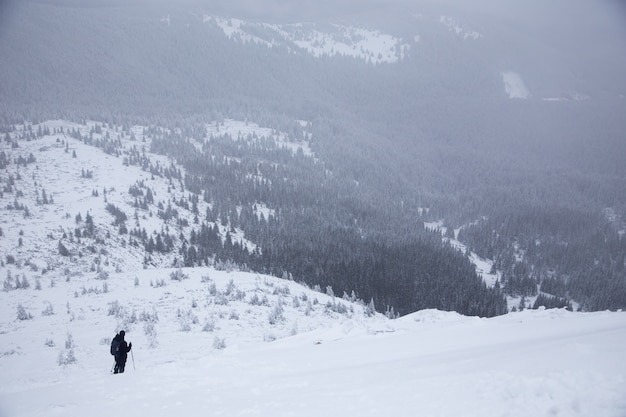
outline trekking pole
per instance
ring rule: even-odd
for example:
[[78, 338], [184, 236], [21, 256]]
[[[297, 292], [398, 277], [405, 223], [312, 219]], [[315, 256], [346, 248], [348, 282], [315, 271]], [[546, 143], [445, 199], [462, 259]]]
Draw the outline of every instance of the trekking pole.
[[136, 371], [135, 365], [134, 356], [132, 349], [131, 350], [131, 357], [133, 365], [133, 369]]

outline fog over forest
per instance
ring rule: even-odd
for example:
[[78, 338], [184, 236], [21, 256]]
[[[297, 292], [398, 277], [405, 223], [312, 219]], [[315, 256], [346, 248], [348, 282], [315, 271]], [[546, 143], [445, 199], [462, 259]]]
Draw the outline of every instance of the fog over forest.
[[[5, 170], [17, 156], [19, 127], [59, 119], [82, 124], [93, 121], [112, 126], [143, 126], [150, 151], [170, 158], [185, 171], [153, 170], [171, 181], [177, 181], [197, 199], [211, 205], [212, 211], [200, 214], [196, 225], [185, 225], [179, 235], [162, 233], [161, 239], [172, 242], [156, 251], [147, 235], [136, 242], [156, 257], [175, 253], [187, 267], [227, 260], [246, 268], [355, 294], [382, 309], [390, 307], [403, 314], [427, 307], [490, 316], [542, 302], [584, 310], [626, 308], [626, 163], [626, 23], [626, 6], [620, 1], [381, 1], [267, 1], [30, 0], [4, 2], [0, 8], [0, 116]], [[302, 152], [291, 154], [278, 146], [209, 133], [206, 126], [230, 120], [240, 120], [285, 133], [291, 142], [306, 141], [314, 158]], [[141, 158], [114, 141], [103, 143], [95, 130], [89, 138], [76, 131], [70, 136], [141, 165]], [[217, 222], [243, 231], [260, 249], [255, 252], [217, 240]], [[496, 283], [486, 283], [471, 261], [473, 254], [491, 263]], [[278, 215], [261, 221], [241, 207], [267, 206]], [[11, 191], [4, 177], [6, 196]], [[457, 241], [466, 251], [454, 249]]]

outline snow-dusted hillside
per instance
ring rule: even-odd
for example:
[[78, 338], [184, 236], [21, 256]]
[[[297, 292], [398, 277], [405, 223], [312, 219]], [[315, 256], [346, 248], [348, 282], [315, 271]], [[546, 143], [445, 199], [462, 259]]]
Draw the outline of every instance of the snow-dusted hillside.
[[[172, 237], [172, 245], [177, 248], [182, 243], [179, 236], [188, 237], [196, 216], [188, 203], [190, 195], [180, 181], [173, 181], [155, 174], [155, 170], [174, 170], [184, 175], [184, 169], [168, 158], [150, 152], [151, 135], [144, 135], [146, 127], [137, 126], [124, 128], [91, 121], [81, 124], [58, 120], [17, 128], [3, 144], [6, 158], [24, 162], [11, 164], [0, 174], [0, 183], [4, 188], [0, 194], [0, 248], [4, 256], [1, 272], [11, 270], [29, 277], [64, 269], [68, 275], [97, 271], [107, 272], [135, 270], [143, 267], [170, 266], [176, 263], [176, 252], [165, 254], [158, 251], [148, 254], [133, 234], [133, 230], [144, 232], [149, 239], [165, 232]], [[296, 138], [252, 123], [227, 120], [207, 125], [207, 140], [220, 135], [237, 140], [273, 141], [277, 146], [314, 158], [307, 141], [311, 137], [302, 121], [302, 135]], [[213, 225], [218, 227], [223, 239], [230, 233], [232, 239], [252, 251], [257, 246], [245, 238], [244, 232], [218, 222]], [[211, 206], [200, 198], [197, 204], [197, 212], [201, 215]], [[259, 201], [255, 210], [262, 209], [266, 216], [273, 211]], [[77, 132], [84, 138], [89, 138], [93, 145], [76, 138]], [[176, 215], [170, 219], [165, 213], [176, 210]], [[147, 197], [153, 202], [148, 205], [142, 204]], [[115, 213], [120, 213], [125, 219], [122, 223]], [[120, 233], [121, 222], [128, 231]], [[32, 133], [37, 139], [25, 139]], [[11, 147], [11, 139], [18, 146]]]
[[335, 24], [329, 25], [322, 25], [310, 23], [300, 23], [283, 25], [249, 22], [239, 19], [229, 19], [206, 15], [203, 19], [205, 23], [217, 25], [228, 38], [246, 43], [250, 42], [264, 45], [271, 48], [286, 43], [293, 51], [304, 51], [317, 57], [338, 55], [354, 57], [376, 64], [385, 63], [394, 63], [402, 60], [410, 48], [409, 44], [394, 36], [381, 31], [362, 28], [350, 27]]
[[[491, 319], [481, 319], [430, 310], [415, 313], [396, 320], [365, 316], [363, 307], [277, 278], [203, 269], [177, 271], [188, 278], [177, 281], [169, 276], [178, 270], [159, 270], [112, 274], [107, 281], [98, 281], [92, 276], [74, 277], [67, 281], [61, 276], [47, 276], [40, 291], [32, 287], [1, 293], [0, 351], [0, 415], [17, 417], [51, 415], [99, 417], [122, 413], [137, 416], [271, 415], [282, 416], [357, 415], [510, 416], [622, 417], [626, 409], [626, 367], [622, 358], [626, 352], [626, 313], [572, 313], [562, 310], [525, 311]], [[134, 347], [124, 375], [109, 375], [113, 360], [107, 349], [112, 335], [123, 327]], [[82, 292], [81, 287], [108, 285], [107, 293]], [[20, 304], [28, 316], [17, 319]], [[58, 282], [51, 289], [48, 285], [56, 277]]]
[[220, 271], [207, 268], [190, 269], [155, 269], [111, 274], [104, 280], [97, 272], [68, 276], [56, 271], [35, 279], [26, 286], [20, 275], [14, 274], [18, 286], [0, 293], [2, 317], [1, 329], [2, 347], [3, 390], [49, 383], [67, 377], [76, 371], [97, 374], [108, 374], [111, 358], [108, 354], [108, 346], [113, 335], [124, 328], [135, 347], [135, 357], [144, 371], [155, 364], [196, 359], [204, 355], [212, 355], [224, 348], [237, 349], [336, 325], [344, 325], [347, 331], [353, 327], [368, 326], [383, 323], [383, 317], [374, 314], [363, 305], [304, 287], [292, 281], [248, 273]]
[[[620, 417], [626, 414], [626, 316], [623, 312], [571, 313], [564, 310], [525, 311], [487, 320], [428, 310], [391, 321], [352, 297], [321, 288], [312, 289], [289, 280], [233, 270], [229, 265], [172, 268], [177, 252], [147, 254], [141, 245], [134, 246], [132, 233], [119, 233], [119, 211], [127, 214], [126, 226], [156, 237], [167, 228], [178, 246], [190, 231], [185, 222], [193, 222], [193, 211], [180, 201], [189, 198], [181, 183], [158, 174], [164, 169], [181, 170], [172, 160], [149, 152], [149, 127], [114, 126], [93, 122], [51, 121], [18, 129], [2, 140], [2, 152], [12, 160], [0, 173], [0, 278], [3, 282], [0, 303], [0, 416], [107, 416], [127, 413], [135, 416], [206, 415], [332, 415], [535, 416], [581, 416]], [[296, 138], [250, 123], [228, 120], [206, 126], [207, 140], [222, 134], [236, 140], [273, 140], [278, 146], [313, 158], [305, 121]], [[110, 339], [123, 328], [134, 347], [124, 375], [111, 376]], [[219, 229], [253, 250], [255, 243], [220, 222]], [[176, 201], [177, 220], [162, 217], [170, 201]], [[274, 209], [259, 202], [256, 209], [268, 218]], [[154, 201], [144, 207], [148, 189]], [[198, 201], [200, 213], [211, 205]], [[74, 138], [79, 134], [94, 144]]]

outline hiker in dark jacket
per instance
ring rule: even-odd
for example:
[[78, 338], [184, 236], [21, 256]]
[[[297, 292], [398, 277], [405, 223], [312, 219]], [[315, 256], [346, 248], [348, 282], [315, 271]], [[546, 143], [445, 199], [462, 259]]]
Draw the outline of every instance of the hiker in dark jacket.
[[127, 353], [132, 349], [132, 343], [128, 344], [124, 339], [125, 331], [121, 330], [115, 337], [114, 340], [118, 340], [118, 346], [115, 355], [115, 361], [114, 374], [123, 373], [124, 371], [127, 358]]

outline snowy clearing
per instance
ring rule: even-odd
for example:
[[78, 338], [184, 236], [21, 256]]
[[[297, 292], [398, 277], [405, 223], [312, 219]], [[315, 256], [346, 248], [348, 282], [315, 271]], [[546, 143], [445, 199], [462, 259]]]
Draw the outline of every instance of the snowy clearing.
[[530, 92], [524, 82], [522, 78], [518, 73], [508, 71], [502, 73], [502, 77], [504, 85], [505, 92], [509, 98], [514, 99], [526, 99], [530, 97]]
[[391, 35], [380, 31], [332, 24], [328, 25], [318, 25], [310, 23], [300, 23], [281, 25], [262, 23], [248, 22], [237, 19], [228, 19], [206, 15], [202, 18], [204, 23], [214, 24], [220, 28], [229, 39], [247, 43], [253, 43], [272, 48], [285, 42], [294, 49], [304, 51], [316, 57], [341, 55], [360, 59], [375, 64], [400, 62], [408, 52], [410, 45]]
[[[197, 330], [183, 332], [162, 317], [159, 322], [159, 346], [149, 349], [138, 328], [127, 333], [127, 339], [133, 342], [136, 371], [129, 362], [125, 375], [110, 375], [111, 358], [106, 344], [98, 344], [101, 335], [112, 335], [112, 318], [87, 312], [85, 320], [68, 323], [75, 337], [77, 362], [63, 367], [52, 364], [57, 349], [44, 346], [43, 339], [51, 330], [39, 316], [26, 326], [3, 322], [1, 340], [5, 346], [12, 341], [24, 347], [17, 353], [0, 357], [3, 371], [0, 381], [0, 415], [15, 416], [63, 415], [96, 417], [122, 413], [137, 416], [271, 415], [280, 416], [358, 415], [429, 416], [567, 416], [624, 417], [626, 410], [626, 313], [572, 313], [562, 310], [526, 311], [490, 319], [466, 317], [453, 313], [425, 310], [393, 321], [380, 319], [367, 320], [339, 319], [322, 324], [323, 316], [317, 316], [318, 328], [269, 343], [249, 337], [249, 332], [260, 333], [270, 325], [239, 325], [237, 320], [221, 320], [221, 334], [227, 334], [227, 347], [215, 350], [207, 336]], [[211, 272], [218, 282], [227, 277]], [[235, 274], [235, 282], [247, 280]], [[125, 302], [131, 303], [132, 295]]]

